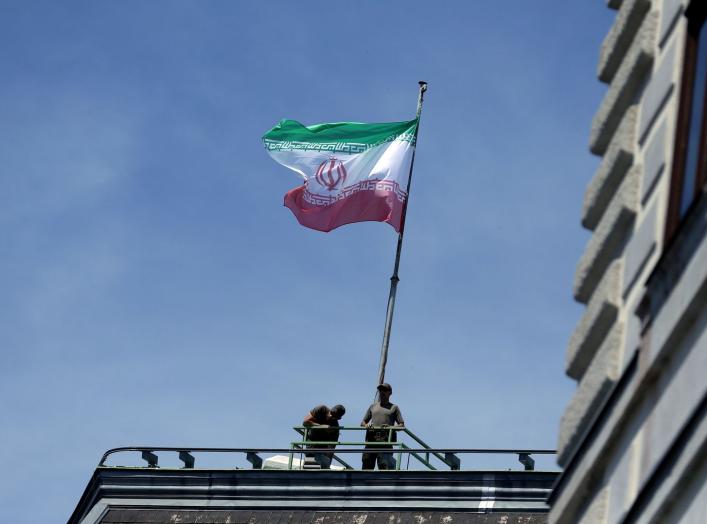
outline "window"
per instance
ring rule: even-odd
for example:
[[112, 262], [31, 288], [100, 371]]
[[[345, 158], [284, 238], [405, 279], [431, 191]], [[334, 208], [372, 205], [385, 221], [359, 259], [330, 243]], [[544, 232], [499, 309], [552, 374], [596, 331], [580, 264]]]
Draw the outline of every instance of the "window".
[[704, 190], [703, 187], [707, 181], [707, 29], [705, 29], [705, 20], [707, 12], [707, 3], [703, 0], [692, 0], [685, 13], [688, 23], [675, 142], [665, 239], [667, 244], [674, 237], [683, 219]]

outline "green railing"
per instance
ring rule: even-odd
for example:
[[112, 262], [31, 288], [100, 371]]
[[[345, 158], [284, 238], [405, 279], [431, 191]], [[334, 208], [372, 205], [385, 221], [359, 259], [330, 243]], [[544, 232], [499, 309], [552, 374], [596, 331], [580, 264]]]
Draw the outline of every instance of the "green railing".
[[[436, 451], [406, 427], [387, 426], [383, 427], [369, 428], [356, 426], [352, 427], [343, 426], [336, 428], [341, 432], [347, 431], [358, 432], [374, 429], [381, 431], [388, 431], [387, 441], [375, 442], [362, 440], [352, 441], [317, 441], [309, 439], [309, 431], [318, 429], [318, 426], [295, 426], [293, 429], [302, 436], [302, 440], [291, 442], [289, 456], [288, 469], [293, 469], [294, 455], [312, 454], [318, 463], [322, 464], [321, 455], [330, 455], [332, 460], [337, 462], [347, 469], [356, 469], [335, 454], [334, 449], [327, 451], [316, 448], [332, 446], [339, 447], [371, 448], [368, 452], [375, 453], [376, 446], [382, 449], [379, 453], [390, 453], [396, 456], [393, 469], [398, 470], [403, 469], [403, 454], [407, 455], [408, 463], [405, 469], [409, 467], [410, 456], [432, 471], [437, 469], [431, 461], [432, 456], [452, 470], [460, 470], [461, 461], [454, 453], [449, 452], [442, 454]], [[405, 435], [421, 447], [424, 452], [415, 451], [403, 441], [398, 438]], [[392, 451], [383, 451], [383, 449], [392, 449]]]

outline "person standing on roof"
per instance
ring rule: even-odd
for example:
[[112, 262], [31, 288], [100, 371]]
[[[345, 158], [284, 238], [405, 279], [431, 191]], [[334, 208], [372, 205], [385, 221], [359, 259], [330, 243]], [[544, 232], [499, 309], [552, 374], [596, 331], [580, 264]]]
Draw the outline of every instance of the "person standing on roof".
[[[314, 407], [305, 417], [302, 423], [303, 426], [313, 428], [307, 430], [306, 436], [306, 440], [310, 441], [325, 442], [334, 442], [338, 441], [339, 433], [339, 421], [345, 413], [345, 406], [338, 404], [329, 409], [326, 405], [319, 405]], [[315, 454], [306, 454], [307, 457], [311, 457], [315, 459], [322, 469], [329, 469], [331, 464], [333, 453], [317, 453]], [[330, 445], [312, 445], [307, 447], [312, 447], [333, 449], [337, 446], [329, 444]]]
[[[392, 387], [387, 383], [378, 384], [379, 401], [372, 404], [368, 409], [360, 425], [367, 428], [365, 440], [369, 442], [397, 442], [397, 431], [388, 429], [393, 426], [404, 427], [404, 421], [399, 407], [389, 401], [392, 393]], [[373, 470], [377, 461], [379, 470], [394, 469], [394, 461], [392, 453], [388, 452], [374, 453], [363, 453], [362, 460], [362, 470]], [[392, 446], [366, 446], [366, 449], [391, 449]]]

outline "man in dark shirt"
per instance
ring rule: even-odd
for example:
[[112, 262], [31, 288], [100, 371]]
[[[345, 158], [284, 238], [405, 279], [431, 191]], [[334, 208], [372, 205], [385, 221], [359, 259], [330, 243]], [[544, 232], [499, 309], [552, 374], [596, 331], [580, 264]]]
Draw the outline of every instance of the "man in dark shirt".
[[[315, 406], [304, 418], [302, 425], [313, 429], [308, 429], [306, 440], [310, 441], [327, 442], [338, 441], [339, 433], [339, 421], [345, 413], [345, 406], [338, 404], [329, 409], [326, 405]], [[322, 469], [329, 469], [331, 464], [333, 453], [317, 453], [315, 454], [306, 454], [307, 457], [311, 457], [315, 459]], [[334, 449], [336, 445], [318, 445], [307, 447], [312, 447]]]
[[[398, 406], [389, 402], [392, 391], [390, 384], [382, 383], [377, 387], [380, 399], [369, 407], [360, 425], [367, 428], [366, 434], [366, 442], [397, 442], [397, 431], [386, 429], [396, 425], [404, 427], [404, 421], [400, 410]], [[394, 468], [394, 461], [392, 453], [364, 453], [362, 457], [362, 470], [373, 470], [377, 461], [379, 470], [390, 469]], [[392, 446], [366, 446], [367, 449], [391, 449]]]

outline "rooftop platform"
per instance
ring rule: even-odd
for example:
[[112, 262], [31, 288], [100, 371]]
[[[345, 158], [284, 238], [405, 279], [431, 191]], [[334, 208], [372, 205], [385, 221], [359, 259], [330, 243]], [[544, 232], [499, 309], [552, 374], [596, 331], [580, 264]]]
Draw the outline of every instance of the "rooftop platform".
[[[294, 427], [300, 438], [287, 448], [214, 448], [126, 447], [109, 450], [103, 455], [68, 524], [177, 523], [242, 524], [437, 524], [539, 524], [547, 522], [547, 500], [559, 471], [535, 471], [535, 458], [554, 455], [554, 450], [480, 449], [433, 449], [407, 428], [385, 428], [389, 433], [387, 442], [363, 442], [362, 428], [340, 428], [358, 436], [353, 442], [320, 442], [309, 440], [308, 427]], [[361, 463], [361, 454], [374, 451], [367, 446], [381, 446], [388, 470], [360, 470], [351, 465]], [[501, 457], [504, 469], [479, 466], [492, 456]]]
[[293, 523], [349, 523], [355, 524], [391, 522], [440, 523], [514, 523], [533, 524], [546, 522], [546, 499], [558, 473], [533, 471], [455, 471], [267, 470], [247, 469], [229, 470], [99, 467], [95, 472], [69, 522], [86, 524], [129, 523]]

